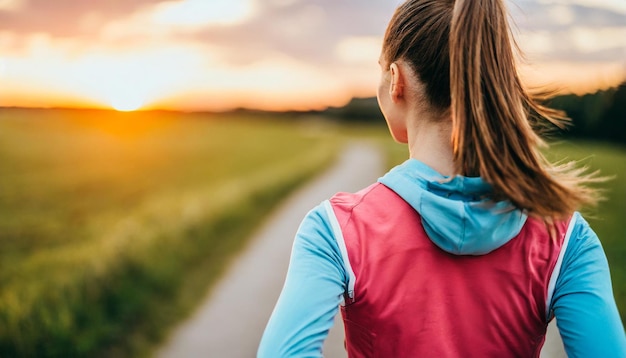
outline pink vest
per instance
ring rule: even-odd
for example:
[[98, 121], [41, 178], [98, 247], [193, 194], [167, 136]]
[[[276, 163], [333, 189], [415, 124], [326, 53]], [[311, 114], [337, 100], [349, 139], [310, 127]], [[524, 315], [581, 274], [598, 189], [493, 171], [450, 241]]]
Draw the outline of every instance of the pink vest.
[[349, 357], [379, 357], [383, 358], [428, 357], [538, 357], [544, 341], [547, 326], [546, 309], [549, 281], [563, 244], [567, 223], [559, 222], [556, 226], [558, 240], [551, 239], [545, 224], [541, 221], [529, 218], [520, 233], [503, 246], [484, 256], [459, 256], [450, 254], [437, 247], [427, 236], [422, 226], [420, 215], [396, 193], [378, 182], [356, 194], [337, 194], [330, 201], [342, 235], [339, 240], [354, 275], [354, 288], [350, 287], [342, 313], [345, 322], [346, 344]]

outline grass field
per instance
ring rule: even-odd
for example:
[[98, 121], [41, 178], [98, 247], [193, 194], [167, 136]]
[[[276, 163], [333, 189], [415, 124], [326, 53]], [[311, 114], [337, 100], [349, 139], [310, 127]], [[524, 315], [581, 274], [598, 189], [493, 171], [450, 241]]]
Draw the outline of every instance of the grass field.
[[332, 139], [316, 136], [293, 121], [260, 121], [255, 119], [210, 117], [169, 113], [125, 113], [90, 111], [31, 110], [0, 110], [0, 356], [140, 356], [197, 302], [270, 208], [295, 187], [321, 170], [333, 157], [337, 147]]

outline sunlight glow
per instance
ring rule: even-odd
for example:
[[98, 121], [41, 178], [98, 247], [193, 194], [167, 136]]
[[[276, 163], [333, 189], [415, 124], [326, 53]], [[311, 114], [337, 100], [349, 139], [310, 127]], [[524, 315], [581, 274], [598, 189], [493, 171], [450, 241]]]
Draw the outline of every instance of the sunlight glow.
[[619, 85], [626, 76], [626, 68], [622, 62], [618, 61], [610, 62], [606, 62], [599, 65], [597, 62], [584, 62], [570, 63], [569, 62], [544, 62], [531, 65], [522, 65], [519, 69], [522, 76], [525, 82], [533, 87], [546, 88], [562, 93], [575, 93], [580, 95], [594, 91], [598, 89], [605, 89]]
[[7, 65], [5, 61], [1, 58], [0, 59], [0, 79], [7, 71]]
[[[280, 54], [275, 54], [266, 60], [242, 67], [219, 63], [194, 74], [186, 79], [186, 87], [192, 89], [156, 102], [156, 107], [169, 109], [176, 106], [191, 110], [200, 110], [207, 107], [217, 110], [226, 110], [238, 107], [248, 107], [268, 110], [309, 109], [322, 109], [327, 105], [343, 105], [351, 98], [344, 82], [345, 78], [330, 74], [315, 66], [311, 66]], [[375, 88], [373, 83], [371, 89]]]
[[[277, 110], [297, 108], [302, 110], [321, 109], [326, 105], [341, 105], [350, 99], [349, 87], [345, 82], [347, 77], [373, 79], [371, 84], [358, 87], [374, 89], [377, 71], [357, 72], [340, 77], [317, 66], [310, 65], [279, 53], [269, 54], [266, 59], [243, 66], [231, 63], [219, 57], [220, 48], [190, 43], [165, 46], [159, 43], [140, 46], [130, 50], [117, 50], [96, 45], [80, 55], [68, 56], [65, 49], [71, 45], [60, 46], [57, 40], [47, 37], [38, 37], [29, 48], [29, 55], [17, 54], [8, 56], [2, 59], [0, 67], [5, 68], [0, 89], [0, 105], [83, 107], [113, 108], [124, 111], [159, 108], [185, 110], [226, 110], [242, 106]], [[349, 64], [354, 71], [360, 71], [360, 65]]]
[[116, 98], [111, 101], [111, 107], [118, 111], [126, 112], [130, 111], [134, 111], [139, 109], [143, 106], [143, 102], [140, 98], [136, 97], [131, 97], [121, 96], [118, 98]]

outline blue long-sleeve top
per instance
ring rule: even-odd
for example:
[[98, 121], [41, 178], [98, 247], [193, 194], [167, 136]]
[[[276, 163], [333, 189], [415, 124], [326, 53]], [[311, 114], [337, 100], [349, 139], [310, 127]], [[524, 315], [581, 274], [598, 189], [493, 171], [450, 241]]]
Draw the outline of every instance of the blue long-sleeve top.
[[[321, 357], [323, 343], [334, 320], [350, 279], [324, 203], [309, 212], [300, 225], [294, 241], [289, 268], [284, 286], [259, 346], [258, 357]], [[626, 335], [614, 300], [608, 263], [599, 239], [581, 215], [576, 213], [573, 218], [573, 226], [550, 301], [548, 303], [548, 317], [555, 317], [568, 357], [626, 357]], [[450, 179], [442, 176], [421, 162], [411, 159], [394, 169], [379, 180], [416, 208], [420, 208], [426, 230], [431, 240], [445, 249], [445, 240], [456, 239], [459, 228], [455, 224], [458, 220], [452, 206], [463, 202], [461, 215], [469, 215], [477, 227], [467, 227], [467, 220], [462, 229], [470, 231], [463, 237], [472, 239], [472, 231], [484, 233], [484, 226], [497, 225], [497, 236], [492, 237], [488, 248], [479, 235], [475, 235], [475, 241], [464, 242], [465, 251], [458, 254], [476, 254], [485, 253], [504, 244], [518, 233], [526, 218], [520, 211], [506, 211], [497, 205], [491, 207], [501, 215], [510, 215], [494, 219], [494, 213], [484, 212], [482, 205], [474, 205], [463, 197], [475, 197], [476, 192], [489, 190], [489, 186], [479, 178], [458, 177]], [[451, 199], [457, 203], [449, 203], [441, 198]]]

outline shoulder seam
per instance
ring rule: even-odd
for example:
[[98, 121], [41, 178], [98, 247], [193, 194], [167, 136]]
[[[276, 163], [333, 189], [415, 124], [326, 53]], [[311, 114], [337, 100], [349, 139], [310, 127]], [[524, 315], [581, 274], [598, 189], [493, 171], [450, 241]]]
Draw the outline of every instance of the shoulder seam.
[[[381, 185], [385, 186], [381, 183], [377, 182], [372, 184], [368, 187], [363, 189], [359, 192], [355, 193], [348, 193], [351, 195], [358, 195], [358, 199], [354, 202], [349, 203], [349, 205], [347, 205], [348, 211], [351, 212], [358, 206], [362, 203], [366, 196], [368, 196], [374, 189], [380, 185]], [[332, 201], [335, 196], [328, 200], [332, 202]]]

